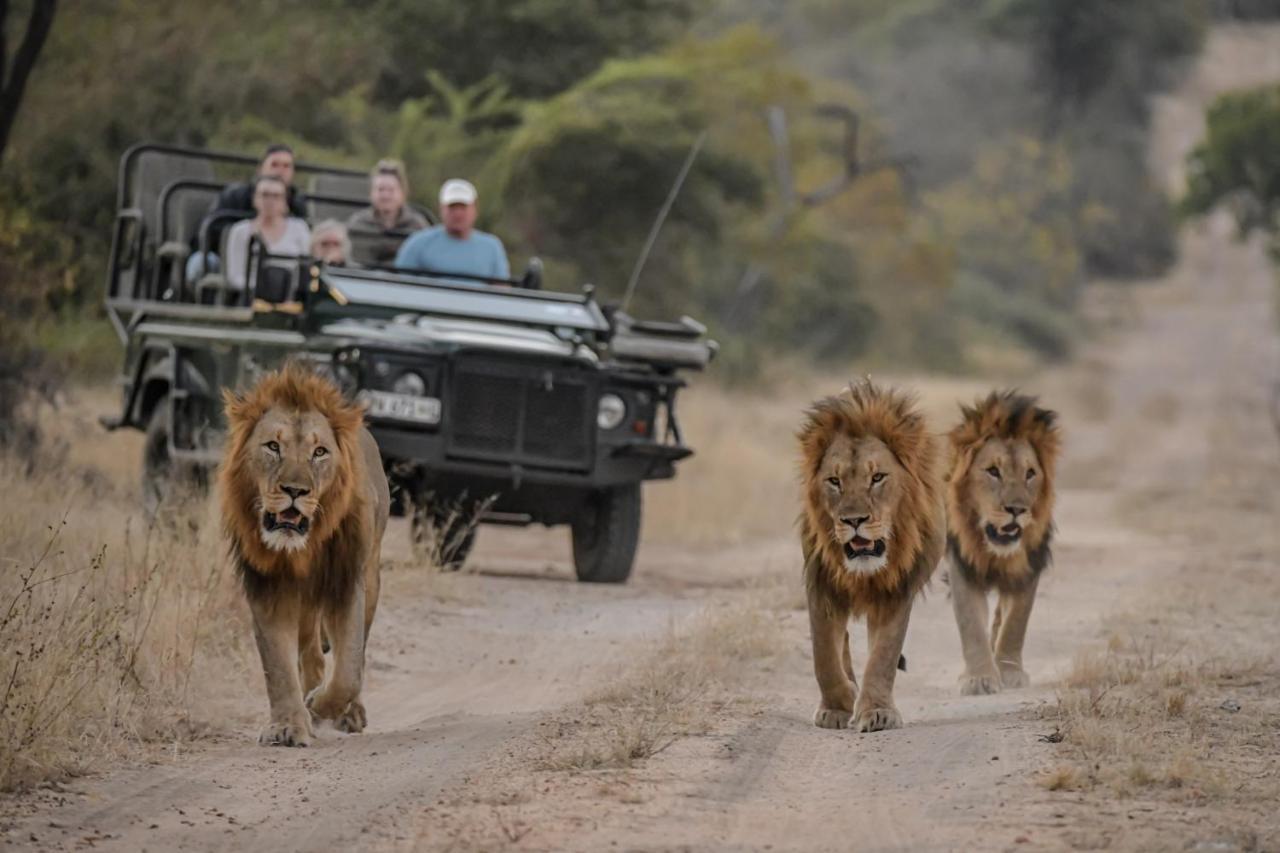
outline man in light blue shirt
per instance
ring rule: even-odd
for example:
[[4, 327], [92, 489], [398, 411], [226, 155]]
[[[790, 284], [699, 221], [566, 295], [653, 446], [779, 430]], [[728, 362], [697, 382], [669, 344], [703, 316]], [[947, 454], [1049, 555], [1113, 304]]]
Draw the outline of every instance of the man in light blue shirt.
[[464, 179], [450, 179], [443, 184], [440, 193], [440, 211], [442, 224], [414, 233], [401, 246], [394, 261], [397, 267], [409, 270], [423, 270], [445, 274], [454, 273], [504, 280], [510, 279], [509, 265], [504, 246], [497, 236], [474, 229], [477, 212], [475, 187]]

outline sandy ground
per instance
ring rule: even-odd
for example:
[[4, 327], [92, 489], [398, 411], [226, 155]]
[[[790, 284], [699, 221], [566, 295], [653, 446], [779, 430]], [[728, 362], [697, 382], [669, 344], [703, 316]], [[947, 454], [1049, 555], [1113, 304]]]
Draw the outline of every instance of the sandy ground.
[[[3, 804], [0, 845], [15, 849], [189, 850], [483, 849], [986, 850], [1071, 847], [1247, 849], [1223, 834], [1222, 820], [1246, 821], [1256, 850], [1280, 847], [1280, 818], [1263, 810], [1215, 814], [1212, 803], [1189, 806], [1112, 802], [1104, 795], [1066, 795], [1037, 788], [1032, 777], [1052, 759], [1039, 714], [1078, 651], [1101, 642], [1106, 616], [1142, 607], [1155, 591], [1197, 581], [1203, 567], [1243, 560], [1274, 569], [1280, 556], [1274, 532], [1252, 536], [1275, 515], [1278, 447], [1267, 412], [1278, 364], [1272, 271], [1259, 244], [1235, 242], [1228, 221], [1216, 219], [1184, 234], [1183, 260], [1168, 280], [1125, 291], [1094, 289], [1090, 305], [1106, 330], [1071, 364], [1022, 381], [1061, 411], [1068, 439], [1062, 473], [1056, 565], [1042, 584], [1025, 656], [1035, 687], [986, 697], [958, 696], [959, 642], [944, 587], [937, 583], [915, 610], [896, 698], [907, 727], [871, 736], [815, 729], [810, 722], [816, 699], [803, 612], [779, 610], [783, 639], [776, 654], [741, 673], [732, 686], [740, 701], [727, 703], [705, 732], [685, 737], [630, 770], [550, 773], [532, 759], [594, 691], [702, 607], [750, 598], [754, 581], [783, 576], [799, 581], [798, 551], [791, 534], [770, 534], [727, 548], [692, 548], [646, 541], [633, 582], [616, 590], [573, 583], [563, 532], [484, 530], [471, 574], [436, 579], [401, 567], [408, 557], [405, 529], [397, 522], [388, 534], [386, 587], [370, 648], [369, 731], [356, 737], [323, 730], [310, 750], [263, 749], [252, 743], [261, 696], [247, 689], [243, 718], [223, 737]], [[945, 415], [983, 383], [920, 381], [928, 411]], [[1242, 654], [1273, 655], [1280, 636], [1255, 614], [1256, 625], [1231, 633], [1232, 648]], [[1191, 112], [1218, 84], [1199, 75], [1176, 108]], [[861, 630], [853, 632], [855, 661], [866, 653]], [[1211, 44], [1206, 68], [1219, 61], [1221, 45]], [[1274, 581], [1259, 581], [1258, 595], [1274, 595]], [[1230, 477], [1221, 468], [1223, 446], [1230, 447]]]

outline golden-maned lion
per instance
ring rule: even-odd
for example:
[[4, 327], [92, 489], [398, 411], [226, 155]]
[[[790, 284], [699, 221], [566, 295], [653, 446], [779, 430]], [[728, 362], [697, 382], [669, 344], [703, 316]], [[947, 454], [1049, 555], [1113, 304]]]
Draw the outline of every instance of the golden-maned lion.
[[[901, 727], [903, 721], [893, 702], [893, 688], [913, 602], [935, 570], [944, 550], [945, 526], [940, 465], [934, 442], [911, 396], [864, 382], [814, 404], [798, 436], [802, 451], [804, 509], [800, 522], [815, 672], [822, 697], [813, 722], [823, 728], [853, 728], [865, 732]], [[850, 617], [866, 616], [869, 652], [860, 694], [853, 670], [847, 629]]]
[[[962, 420], [949, 434], [953, 454], [947, 489], [949, 580], [952, 600], [962, 642], [965, 670], [959, 681], [962, 695], [986, 694], [1030, 684], [1022, 663], [1022, 651], [1039, 577], [1050, 561], [1053, 529], [1054, 474], [1061, 441], [1054, 412], [1038, 407], [1036, 398], [1011, 392], [994, 392], [972, 407], [962, 407]], [[996, 588], [998, 598], [989, 638], [987, 632], [987, 592]]]
[[[224, 527], [250, 606], [268, 693], [271, 720], [258, 739], [264, 745], [306, 746], [310, 743], [312, 718], [331, 719], [341, 731], [359, 732], [366, 726], [366, 713], [360, 699], [364, 670], [365, 646], [378, 601], [380, 544], [389, 514], [389, 491], [376, 443], [364, 425], [362, 409], [346, 401], [329, 381], [298, 364], [264, 376], [252, 390], [240, 395], [223, 392], [230, 434], [220, 478]], [[322, 630], [334, 655], [334, 669], [322, 687], [325, 667], [321, 639]]]

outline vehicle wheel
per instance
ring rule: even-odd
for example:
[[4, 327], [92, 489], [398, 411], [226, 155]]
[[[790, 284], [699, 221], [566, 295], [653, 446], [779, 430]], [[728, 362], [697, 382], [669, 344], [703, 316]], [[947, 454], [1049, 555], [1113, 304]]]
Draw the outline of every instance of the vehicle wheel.
[[152, 410], [146, 431], [143, 454], [142, 496], [144, 510], [148, 518], [153, 518], [173, 490], [175, 477], [174, 465], [169, 452], [169, 399], [167, 395], [158, 400]]
[[170, 406], [167, 394], [155, 404], [149, 419], [144, 440], [142, 490], [144, 512], [149, 519], [154, 519], [161, 509], [178, 508], [187, 499], [193, 496], [202, 484], [199, 472], [178, 466], [171, 457], [169, 447], [170, 425]]
[[638, 542], [641, 518], [641, 491], [638, 482], [594, 494], [572, 524], [572, 541], [576, 574], [580, 581], [600, 583], [625, 583], [631, 573]]
[[411, 520], [411, 536], [414, 549], [417, 556], [446, 571], [456, 571], [462, 568], [475, 542], [478, 523], [476, 508], [473, 503], [464, 501], [451, 501], [439, 503], [428, 497], [414, 502]]

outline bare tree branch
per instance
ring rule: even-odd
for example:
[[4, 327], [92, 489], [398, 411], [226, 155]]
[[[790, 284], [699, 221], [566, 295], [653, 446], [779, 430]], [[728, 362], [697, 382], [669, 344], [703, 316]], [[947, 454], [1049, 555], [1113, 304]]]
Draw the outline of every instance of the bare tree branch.
[[[0, 158], [2, 158], [23, 97], [29, 76], [45, 43], [55, 16], [57, 0], [35, 0], [22, 41], [7, 72], [3, 61], [6, 57], [0, 47]], [[3, 27], [10, 10], [7, 0], [0, 0], [0, 46], [3, 46]]]

